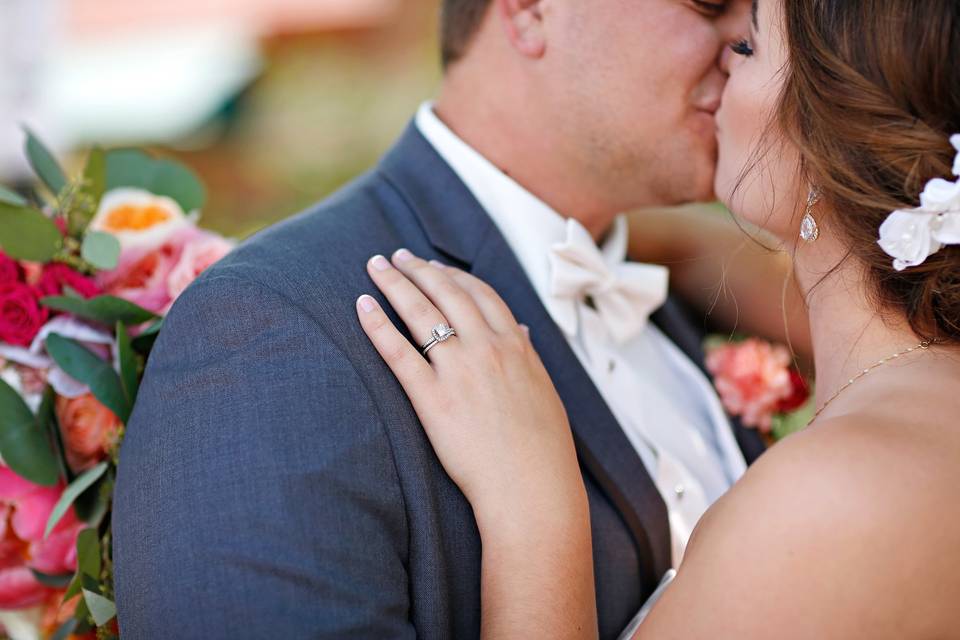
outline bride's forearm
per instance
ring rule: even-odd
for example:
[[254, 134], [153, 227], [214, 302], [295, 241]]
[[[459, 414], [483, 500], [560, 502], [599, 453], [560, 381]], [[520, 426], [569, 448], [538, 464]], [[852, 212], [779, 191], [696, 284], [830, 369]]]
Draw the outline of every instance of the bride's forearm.
[[582, 481], [578, 478], [561, 492], [553, 488], [547, 493], [519, 495], [486, 508], [475, 508], [483, 544], [482, 571], [482, 635], [483, 640], [543, 637], [562, 639], [595, 639], [597, 630], [589, 507]]

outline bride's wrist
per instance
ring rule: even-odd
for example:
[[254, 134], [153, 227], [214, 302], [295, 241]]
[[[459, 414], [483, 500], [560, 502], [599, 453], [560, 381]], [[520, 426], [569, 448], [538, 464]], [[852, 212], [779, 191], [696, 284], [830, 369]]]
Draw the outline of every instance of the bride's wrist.
[[520, 483], [510, 491], [473, 500], [474, 513], [485, 547], [492, 544], [523, 545], [537, 537], [536, 533], [567, 536], [589, 535], [589, 504], [582, 479], [578, 477], [568, 482], [554, 484], [548, 487], [526, 486]]

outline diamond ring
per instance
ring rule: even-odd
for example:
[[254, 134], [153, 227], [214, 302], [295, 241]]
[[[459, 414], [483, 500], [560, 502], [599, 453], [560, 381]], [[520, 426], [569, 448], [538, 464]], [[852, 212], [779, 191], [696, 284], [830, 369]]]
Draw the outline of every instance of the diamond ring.
[[424, 356], [435, 346], [457, 335], [456, 330], [445, 323], [440, 323], [431, 329], [431, 338], [421, 347], [421, 351]]

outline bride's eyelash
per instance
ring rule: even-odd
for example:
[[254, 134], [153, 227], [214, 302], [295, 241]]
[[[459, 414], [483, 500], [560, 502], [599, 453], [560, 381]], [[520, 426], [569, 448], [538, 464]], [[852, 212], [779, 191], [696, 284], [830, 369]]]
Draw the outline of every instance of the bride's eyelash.
[[740, 40], [729, 45], [731, 49], [734, 53], [747, 57], [754, 55], [754, 51], [749, 42], [745, 38]]

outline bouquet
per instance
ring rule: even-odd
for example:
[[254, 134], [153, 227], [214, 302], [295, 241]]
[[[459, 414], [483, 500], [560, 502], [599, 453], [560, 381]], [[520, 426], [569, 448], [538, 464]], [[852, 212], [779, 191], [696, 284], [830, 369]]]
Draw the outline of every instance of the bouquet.
[[114, 605], [111, 552], [111, 506], [119, 446], [134, 403], [145, 363], [168, 309], [194, 278], [232, 249], [232, 242], [198, 227], [198, 213], [205, 201], [205, 189], [192, 172], [180, 164], [133, 149], [91, 151], [79, 175], [70, 180], [53, 156], [35, 136], [27, 131], [26, 152], [41, 186], [26, 196], [0, 186], [0, 556], [0, 624], [11, 638], [107, 638], [119, 636]]

